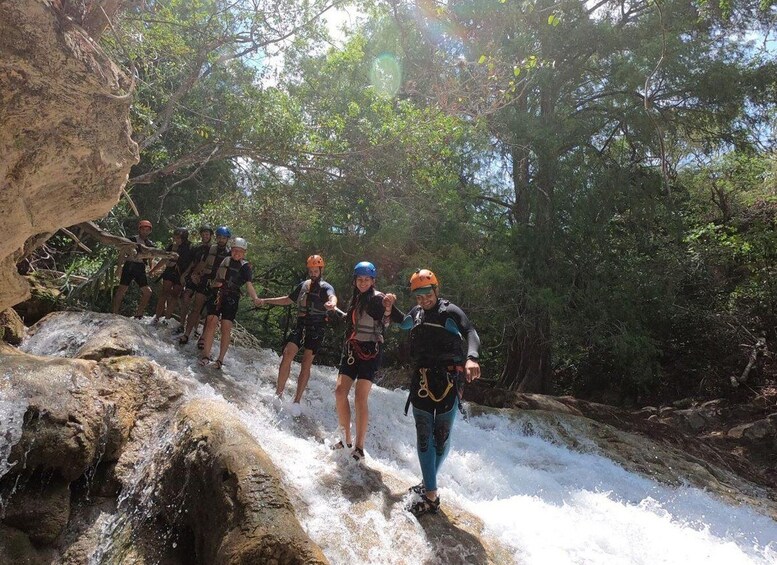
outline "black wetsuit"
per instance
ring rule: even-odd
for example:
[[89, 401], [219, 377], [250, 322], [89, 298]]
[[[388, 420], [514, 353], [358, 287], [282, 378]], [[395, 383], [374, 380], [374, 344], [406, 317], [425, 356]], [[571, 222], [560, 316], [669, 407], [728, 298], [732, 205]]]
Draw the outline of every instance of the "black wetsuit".
[[437, 474], [451, 447], [451, 433], [459, 402], [460, 381], [464, 376], [466, 359], [478, 359], [480, 340], [474, 328], [465, 314], [460, 308], [446, 300], [438, 299], [433, 308], [426, 310], [416, 305], [408, 314], [412, 321], [410, 332], [410, 355], [414, 367], [408, 403], [412, 403], [417, 435], [417, 450], [425, 488], [429, 491], [437, 491]]

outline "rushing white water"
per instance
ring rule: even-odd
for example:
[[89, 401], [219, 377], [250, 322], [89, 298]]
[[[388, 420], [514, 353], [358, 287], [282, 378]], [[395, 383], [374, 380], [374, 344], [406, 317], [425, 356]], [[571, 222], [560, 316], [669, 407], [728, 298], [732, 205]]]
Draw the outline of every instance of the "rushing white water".
[[[457, 421], [453, 433], [453, 449], [439, 477], [441, 499], [446, 515], [462, 509], [483, 521], [482, 535], [509, 549], [514, 563], [543, 564], [712, 564], [777, 563], [777, 522], [747, 506], [731, 506], [700, 490], [688, 487], [672, 488], [626, 470], [601, 455], [576, 452], [535, 435], [526, 436], [522, 417], [493, 414]], [[138, 323], [137, 352], [192, 381], [190, 396], [219, 396], [230, 402], [260, 444], [281, 470], [301, 524], [333, 563], [420, 563], [479, 562], [467, 547], [451, 547], [448, 556], [441, 558], [441, 542], [403, 509], [408, 496], [395, 494], [420, 481], [412, 417], [402, 415], [407, 393], [374, 387], [370, 397], [370, 422], [364, 466], [352, 462], [346, 452], [328, 449], [338, 438], [333, 394], [336, 369], [314, 366], [299, 421], [289, 416], [287, 407], [278, 413], [271, 407], [279, 358], [273, 351], [230, 348], [222, 373], [197, 367], [194, 344], [182, 349], [174, 345], [167, 328], [151, 328], [148, 318]], [[97, 327], [70, 315], [28, 339], [23, 348], [35, 354], [72, 354]], [[295, 363], [286, 395], [292, 397], [299, 367]], [[448, 518], [428, 517], [428, 521]]]

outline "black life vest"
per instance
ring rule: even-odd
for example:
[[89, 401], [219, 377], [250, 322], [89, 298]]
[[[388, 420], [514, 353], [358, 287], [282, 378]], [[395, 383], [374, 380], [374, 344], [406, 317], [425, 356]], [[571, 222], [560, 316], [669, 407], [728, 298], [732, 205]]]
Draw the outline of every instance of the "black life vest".
[[461, 333], [454, 333], [445, 327], [446, 320], [450, 319], [457, 322], [446, 310], [450, 302], [446, 300], [440, 300], [435, 310], [427, 311], [419, 306], [414, 307], [409, 314], [413, 320], [413, 326], [410, 332], [411, 357], [416, 366], [429, 367], [462, 363], [466, 360]]
[[222, 282], [222, 288], [224, 292], [232, 294], [240, 294], [240, 289], [242, 285], [241, 276], [241, 271], [244, 265], [249, 264], [245, 259], [235, 260], [230, 257], [226, 257], [218, 267], [215, 279], [218, 282]]

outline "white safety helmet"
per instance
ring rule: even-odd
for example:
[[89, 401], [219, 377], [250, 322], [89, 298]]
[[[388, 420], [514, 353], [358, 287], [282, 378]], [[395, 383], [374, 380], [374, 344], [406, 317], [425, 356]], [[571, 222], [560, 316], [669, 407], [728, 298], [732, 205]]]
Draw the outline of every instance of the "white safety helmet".
[[235, 237], [232, 242], [231, 244], [231, 248], [237, 248], [245, 250], [247, 250], [247, 241], [243, 238], [239, 237]]

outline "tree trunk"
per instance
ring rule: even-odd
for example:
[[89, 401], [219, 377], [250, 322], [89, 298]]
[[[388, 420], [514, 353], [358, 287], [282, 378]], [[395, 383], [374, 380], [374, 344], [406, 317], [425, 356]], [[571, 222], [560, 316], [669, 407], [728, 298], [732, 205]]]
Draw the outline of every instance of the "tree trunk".
[[522, 308], [524, 324], [518, 327], [516, 335], [512, 338], [509, 349], [505, 366], [499, 381], [499, 387], [520, 392], [531, 393], [550, 394], [552, 390], [551, 376], [550, 319], [546, 311], [531, 311]]
[[[554, 201], [555, 165], [557, 154], [553, 139], [535, 138], [530, 140], [518, 140], [512, 152], [514, 185], [517, 223], [531, 231], [532, 244], [527, 248], [522, 246], [518, 248], [516, 262], [524, 266], [526, 279], [533, 289], [551, 288], [554, 275], [553, 259], [554, 255], [555, 212]], [[521, 392], [546, 394], [552, 392], [551, 377], [551, 319], [547, 308], [542, 305], [530, 305], [524, 296], [518, 306], [517, 317], [520, 322], [511, 341], [504, 370], [499, 383], [504, 388]], [[539, 93], [539, 107], [540, 122], [545, 123], [553, 119], [555, 110], [553, 91], [549, 84], [543, 84]], [[536, 170], [532, 179], [529, 175], [529, 146], [535, 159]], [[529, 111], [524, 99], [519, 101], [520, 110]]]

